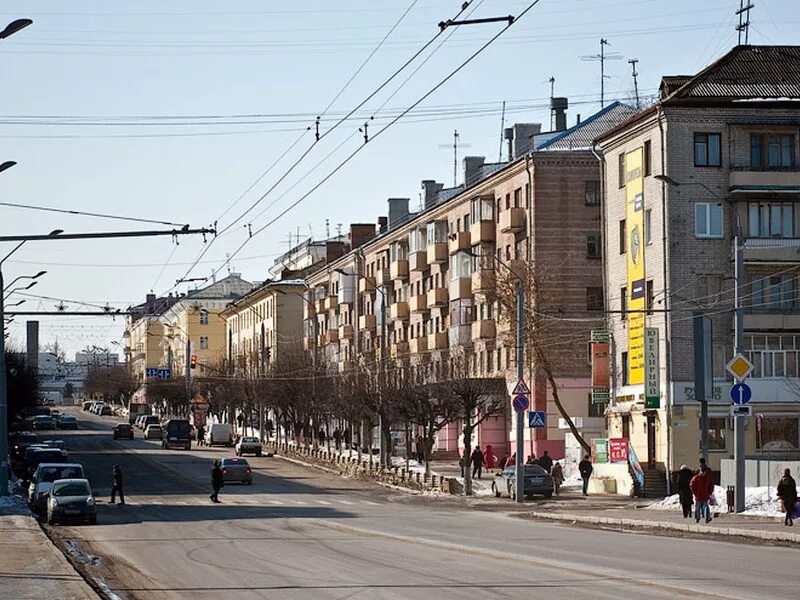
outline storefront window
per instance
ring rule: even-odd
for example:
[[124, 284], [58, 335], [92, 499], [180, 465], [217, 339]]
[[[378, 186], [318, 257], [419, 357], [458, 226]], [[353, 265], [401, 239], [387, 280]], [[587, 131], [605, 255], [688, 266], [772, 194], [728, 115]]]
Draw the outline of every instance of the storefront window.
[[780, 452], [796, 452], [800, 446], [800, 420], [796, 417], [774, 417], [766, 416], [760, 418], [756, 428], [757, 448], [763, 451]]
[[709, 444], [709, 450], [726, 450], [727, 430], [727, 417], [709, 417], [709, 430], [708, 434]]

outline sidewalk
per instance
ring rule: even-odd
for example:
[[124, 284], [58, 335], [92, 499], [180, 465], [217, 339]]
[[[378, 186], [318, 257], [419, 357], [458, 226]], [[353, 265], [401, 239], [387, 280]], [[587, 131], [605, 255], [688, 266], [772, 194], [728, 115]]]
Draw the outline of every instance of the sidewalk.
[[61, 600], [96, 600], [98, 596], [76, 571], [63, 555], [50, 541], [34, 518], [22, 505], [4, 499], [0, 506], [0, 586], [3, 598], [12, 598], [22, 600], [38, 600], [42, 598], [57, 598]]

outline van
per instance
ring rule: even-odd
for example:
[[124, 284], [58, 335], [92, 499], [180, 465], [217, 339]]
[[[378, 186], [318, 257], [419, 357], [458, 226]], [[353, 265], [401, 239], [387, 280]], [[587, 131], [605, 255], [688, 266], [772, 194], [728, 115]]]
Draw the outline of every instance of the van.
[[210, 446], [217, 445], [233, 446], [233, 434], [231, 425], [226, 423], [216, 423], [208, 426], [205, 435], [205, 443]]

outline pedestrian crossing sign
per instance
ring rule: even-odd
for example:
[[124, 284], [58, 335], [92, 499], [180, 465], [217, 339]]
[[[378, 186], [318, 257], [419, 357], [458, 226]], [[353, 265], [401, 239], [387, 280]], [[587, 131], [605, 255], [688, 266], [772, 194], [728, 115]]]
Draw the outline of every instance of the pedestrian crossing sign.
[[541, 411], [532, 411], [528, 413], [529, 428], [546, 428], [546, 416], [545, 412]]

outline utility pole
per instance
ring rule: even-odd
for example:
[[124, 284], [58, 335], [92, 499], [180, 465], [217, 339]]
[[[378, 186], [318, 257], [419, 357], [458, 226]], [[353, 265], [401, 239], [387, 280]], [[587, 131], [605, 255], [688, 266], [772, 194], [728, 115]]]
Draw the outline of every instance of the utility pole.
[[[735, 295], [734, 299], [735, 323], [734, 356], [738, 356], [743, 347], [743, 321], [744, 313], [742, 305], [742, 299], [744, 292], [744, 246], [740, 220], [737, 212], [735, 239], [734, 237], [735, 251]], [[735, 443], [734, 450], [735, 472], [736, 477], [735, 486], [735, 512], [739, 513], [745, 511], [745, 430], [747, 417], [737, 413], [734, 422], [734, 433]], [[742, 382], [736, 379], [736, 383]]]
[[[524, 427], [525, 411], [516, 411], [516, 434], [515, 447], [516, 457], [515, 470], [516, 502], [521, 504], [524, 500], [524, 465], [523, 461], [524, 447]], [[517, 305], [516, 357], [517, 363], [517, 381], [523, 381], [524, 375], [524, 315], [525, 311], [523, 282], [521, 278], [516, 283]]]
[[634, 86], [634, 90], [637, 110], [641, 109], [638, 87], [638, 73], [636, 70], [636, 65], [639, 61], [635, 58], [633, 59], [629, 59], [628, 62], [632, 67], [632, 74]]
[[755, 6], [748, 0], [740, 0], [740, 8], [735, 13], [739, 18], [739, 23], [736, 29], [738, 33], [738, 45], [742, 45], [742, 40], [744, 37], [744, 45], [748, 45], [749, 41], [750, 11]]
[[601, 75], [600, 79], [601, 89], [600, 100], [601, 108], [604, 108], [604, 85], [606, 77], [604, 68], [606, 60], [618, 60], [622, 58], [621, 54], [615, 53], [606, 54], [605, 50], [605, 46], [611, 46], [607, 39], [601, 38], [600, 43], [600, 53], [594, 55], [582, 56], [581, 59], [585, 61], [599, 61]]
[[192, 386], [191, 362], [191, 340], [187, 331], [186, 338], [186, 345], [185, 349], [186, 355], [185, 365], [186, 371], [186, 393], [187, 405], [191, 406], [192, 396], [191, 390]]

